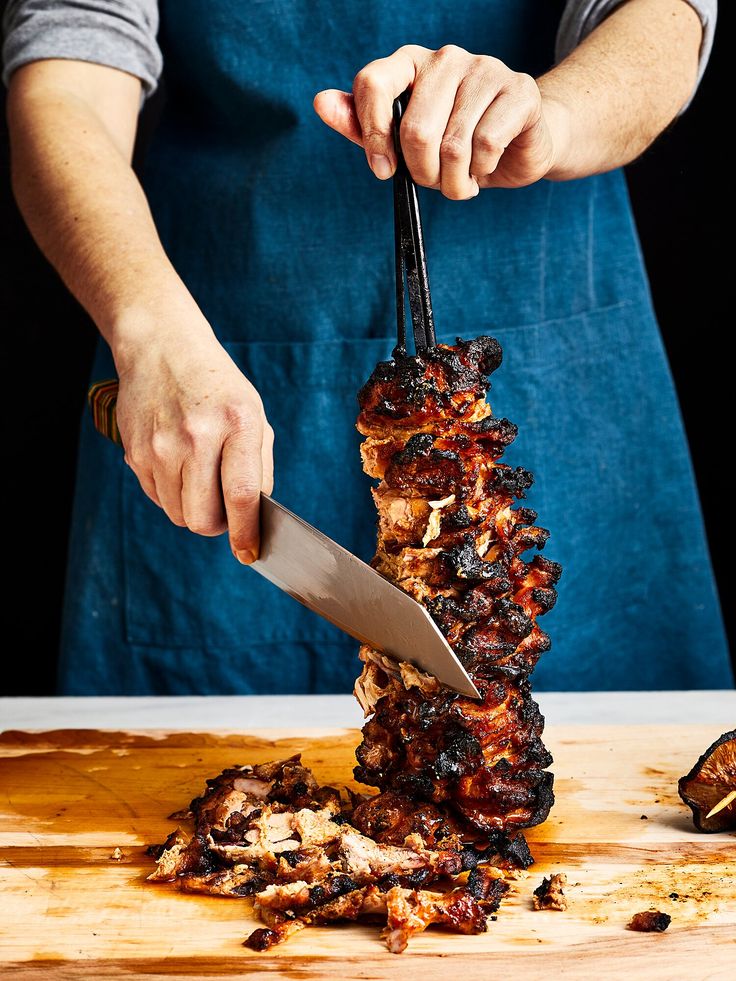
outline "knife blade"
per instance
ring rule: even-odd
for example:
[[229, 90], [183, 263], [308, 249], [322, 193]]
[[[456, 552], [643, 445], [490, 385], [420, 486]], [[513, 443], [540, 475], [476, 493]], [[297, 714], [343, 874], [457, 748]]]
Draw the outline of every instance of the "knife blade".
[[250, 567], [311, 610], [317, 613], [362, 643], [366, 643], [398, 661], [407, 661], [436, 678], [443, 684], [468, 697], [480, 698], [480, 694], [449, 644], [424, 607], [357, 557], [268, 496], [261, 495], [261, 541], [259, 558]]
[[[352, 636], [396, 659], [408, 661], [449, 687], [468, 697], [480, 698], [480, 694], [455, 654], [425, 608], [358, 558], [266, 495], [261, 495], [261, 546], [259, 560], [250, 566], [281, 589]], [[88, 400], [96, 429], [113, 442], [122, 446], [116, 415], [118, 379], [109, 379], [90, 386]]]

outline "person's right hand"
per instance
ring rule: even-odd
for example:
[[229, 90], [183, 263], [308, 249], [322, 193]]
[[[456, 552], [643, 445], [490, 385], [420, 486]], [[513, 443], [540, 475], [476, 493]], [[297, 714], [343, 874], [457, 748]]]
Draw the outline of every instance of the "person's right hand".
[[147, 495], [164, 510], [173, 523], [205, 536], [216, 536], [228, 529], [232, 551], [238, 560], [247, 564], [257, 559], [259, 546], [259, 508], [261, 492], [270, 493], [273, 485], [273, 431], [267, 421], [259, 394], [211, 333], [197, 333], [183, 345], [180, 336], [174, 344], [161, 337], [115, 359], [120, 377], [117, 417], [126, 459]]

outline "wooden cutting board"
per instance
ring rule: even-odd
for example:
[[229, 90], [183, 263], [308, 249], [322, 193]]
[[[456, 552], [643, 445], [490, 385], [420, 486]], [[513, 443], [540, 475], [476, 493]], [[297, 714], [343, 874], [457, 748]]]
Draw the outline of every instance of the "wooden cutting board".
[[[240, 944], [254, 926], [249, 901], [178, 894], [172, 887], [143, 883], [152, 863], [143, 853], [145, 844], [162, 841], [174, 825], [165, 818], [201, 791], [204, 780], [226, 766], [282, 758], [300, 750], [322, 783], [348, 783], [358, 732], [262, 730], [248, 734], [142, 733], [87, 731], [7, 732], [0, 736], [0, 976], [7, 978], [222, 978], [314, 978], [490, 981], [511, 974], [522, 981], [563, 976], [574, 979], [613, 978], [733, 980], [736, 969], [736, 836], [697, 834], [676, 792], [676, 781], [720, 732], [703, 726], [656, 727], [550, 727], [545, 738], [555, 757], [557, 803], [548, 822], [528, 835], [538, 863], [518, 882], [484, 936], [461, 936], [432, 929], [414, 939], [403, 956], [387, 953], [375, 924], [309, 928], [270, 953], [256, 954]], [[567, 872], [570, 909], [566, 912], [533, 912], [530, 895], [545, 873]], [[625, 928], [632, 913], [654, 907], [671, 914], [673, 923], [665, 934], [636, 934]]]

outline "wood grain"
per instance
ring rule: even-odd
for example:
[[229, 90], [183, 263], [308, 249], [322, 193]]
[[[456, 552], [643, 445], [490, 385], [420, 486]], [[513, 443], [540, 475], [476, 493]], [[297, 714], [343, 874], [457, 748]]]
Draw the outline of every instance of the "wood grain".
[[[259, 955], [240, 946], [254, 925], [249, 901], [192, 896], [143, 882], [151, 866], [144, 845], [162, 840], [174, 826], [165, 817], [200, 792], [204, 779], [228, 765], [279, 758], [299, 751], [323, 783], [349, 783], [358, 732], [262, 730], [250, 733], [136, 733], [87, 730], [0, 734], [0, 976], [11, 978], [131, 978], [162, 979], [282, 977], [292, 979], [432, 979], [486, 981], [509, 971], [526, 981], [560, 975], [574, 979], [640, 977], [652, 981], [732, 979], [736, 962], [736, 837], [696, 833], [676, 793], [676, 780], [719, 733], [708, 726], [633, 727], [573, 726], [547, 729], [547, 741], [555, 757], [557, 803], [548, 822], [528, 836], [538, 863], [518, 882], [486, 934], [467, 938], [433, 929], [414, 939], [404, 956], [387, 953], [373, 924], [307, 929], [281, 948]], [[530, 896], [543, 874], [568, 872], [569, 912], [532, 912]], [[665, 934], [641, 935], [625, 930], [630, 915], [651, 906], [671, 914], [673, 923]]]

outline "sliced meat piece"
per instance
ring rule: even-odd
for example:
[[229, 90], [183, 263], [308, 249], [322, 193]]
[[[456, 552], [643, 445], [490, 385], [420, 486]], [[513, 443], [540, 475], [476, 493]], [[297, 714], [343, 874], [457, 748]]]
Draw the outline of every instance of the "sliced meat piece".
[[279, 882], [289, 882], [301, 880], [311, 883], [319, 880], [333, 870], [333, 865], [325, 850], [320, 846], [299, 849], [289, 852], [282, 852], [279, 856], [276, 876]]
[[375, 881], [389, 875], [409, 875], [425, 869], [434, 877], [443, 874], [454, 874], [462, 871], [462, 860], [459, 848], [445, 851], [434, 851], [427, 849], [419, 835], [408, 835], [405, 841], [406, 847], [379, 844], [347, 826], [341, 835], [337, 853], [346, 872], [362, 883]]
[[402, 845], [408, 835], [415, 833], [420, 835], [428, 847], [433, 847], [461, 831], [456, 821], [433, 804], [414, 800], [408, 796], [388, 791], [357, 803], [350, 822], [363, 834], [381, 843], [387, 844]]
[[232, 868], [214, 872], [204, 875], [191, 874], [180, 877], [178, 881], [179, 889], [184, 892], [214, 895], [232, 898], [242, 898], [251, 896], [263, 890], [274, 878], [274, 872], [261, 871], [254, 867], [243, 865], [237, 865]]
[[332, 872], [316, 883], [309, 883], [302, 881], [269, 885], [257, 895], [258, 907], [291, 912], [300, 915], [357, 889], [357, 883], [352, 877], [341, 872]]
[[341, 826], [332, 819], [337, 815], [331, 806], [318, 810], [302, 809], [294, 813], [294, 827], [303, 847], [320, 845], [325, 846], [337, 840], [341, 832]]
[[178, 827], [167, 839], [157, 861], [157, 868], [147, 876], [147, 881], [158, 882], [173, 881], [183, 866], [183, 855], [191, 839]]
[[258, 928], [249, 935], [243, 943], [243, 945], [257, 952], [263, 952], [275, 945], [286, 941], [293, 935], [306, 927], [307, 923], [303, 920], [295, 916], [266, 908], [260, 909], [256, 903], [255, 911], [267, 926], [263, 928]]
[[438, 893], [425, 890], [411, 890], [395, 887], [386, 893], [387, 915], [387, 925], [382, 934], [388, 948], [393, 953], [400, 953], [404, 951], [411, 936], [423, 931], [433, 923], [440, 923], [462, 933], [469, 934], [485, 932], [487, 928], [486, 912], [465, 887], [459, 887], [447, 893]]
[[567, 883], [566, 873], [558, 873], [543, 879], [541, 884], [533, 891], [533, 910], [544, 910], [567, 911], [568, 903], [563, 890]]

